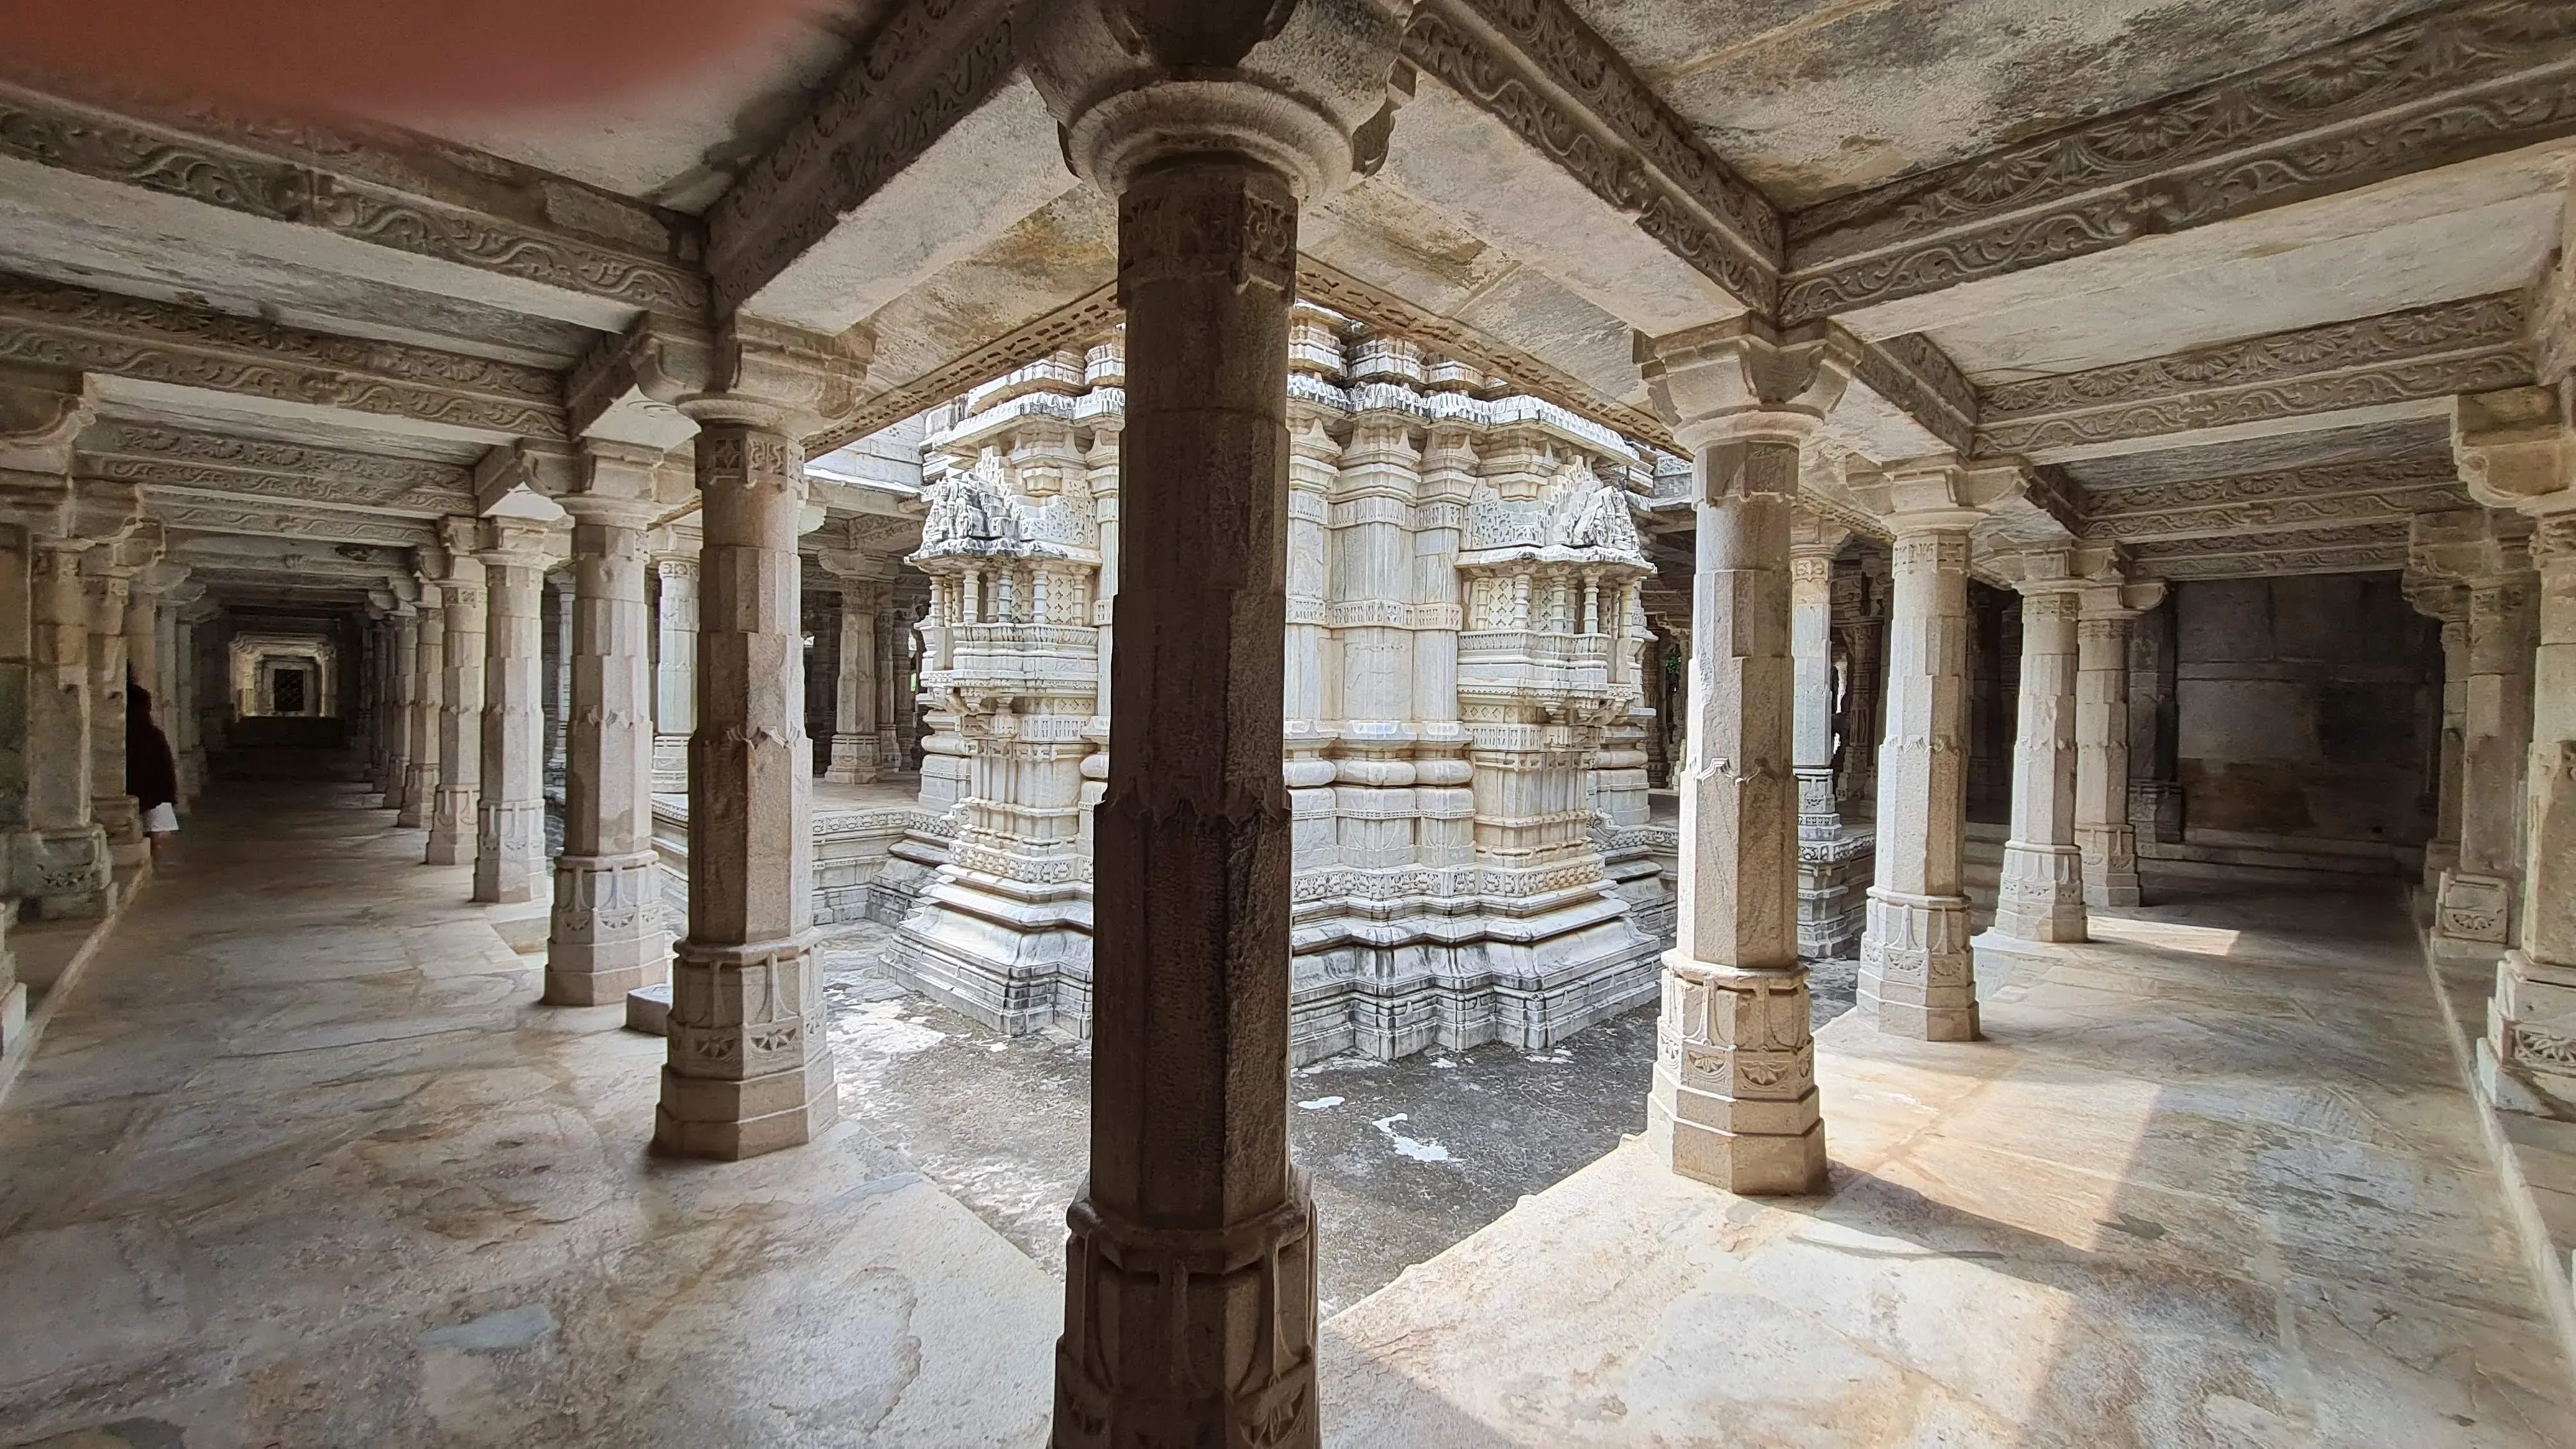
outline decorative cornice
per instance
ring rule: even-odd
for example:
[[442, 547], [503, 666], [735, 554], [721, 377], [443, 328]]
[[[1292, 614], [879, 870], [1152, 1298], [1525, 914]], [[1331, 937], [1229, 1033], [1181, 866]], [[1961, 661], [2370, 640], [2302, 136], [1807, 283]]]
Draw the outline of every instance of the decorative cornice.
[[2180, 580], [2395, 571], [2407, 565], [2407, 549], [2401, 544], [2342, 547], [2286, 548], [2242, 553], [2198, 555], [2155, 561], [2151, 571], [2169, 580]]
[[[407, 253], [635, 307], [697, 315], [706, 307], [707, 284], [687, 259], [697, 243], [685, 223], [622, 197], [455, 147], [423, 164], [403, 160], [387, 138], [359, 137], [307, 125], [259, 124], [203, 110], [176, 124], [126, 118], [11, 85], [0, 85], [0, 155], [270, 220], [291, 223]], [[474, 184], [431, 175], [452, 168], [467, 172]]]
[[[2401, 566], [2407, 561], [2410, 527], [2408, 518], [2398, 517], [2374, 522], [2308, 530], [2277, 531], [2134, 545], [2128, 551], [2138, 573], [2168, 577], [2210, 577], [2241, 574], [2341, 571]], [[2392, 559], [2389, 563], [2352, 562], [2352, 559]]]
[[2475, 0], [2393, 23], [2356, 39], [1797, 213], [1787, 220], [1790, 271], [1779, 308], [1786, 323], [1828, 316], [2116, 247], [2139, 237], [2177, 231], [2576, 133], [2576, 10], [2557, 0]]
[[1985, 394], [1976, 444], [1978, 453], [2033, 455], [2106, 442], [2434, 398], [2528, 383], [2532, 369], [2520, 294], [2505, 293], [2262, 337], [2096, 369], [1999, 385]]
[[2330, 528], [2358, 522], [2378, 521], [2462, 504], [2464, 496], [2455, 483], [2439, 483], [2408, 488], [2270, 500], [2256, 499], [2157, 512], [2109, 513], [2098, 508], [2085, 518], [2083, 535], [2088, 541], [2134, 542], [2226, 536], [2254, 529], [2282, 529], [2310, 526]]
[[2466, 504], [2448, 455], [2424, 453], [2297, 469], [2096, 491], [2089, 496], [2083, 536], [2098, 541], [2172, 539], [2310, 524], [2332, 526]]
[[472, 509], [471, 469], [451, 464], [136, 423], [111, 423], [92, 427], [79, 444], [88, 472], [168, 487], [200, 487], [211, 491], [417, 511], [430, 516]]
[[339, 337], [267, 322], [0, 274], [0, 359], [446, 424], [483, 432], [555, 441], [567, 438], [559, 382], [553, 373], [534, 368], [390, 342]]
[[1767, 201], [1705, 148], [1686, 124], [1662, 105], [1610, 47], [1560, 0], [1433, 0], [1417, 9], [1401, 46], [1405, 58], [1485, 110], [1664, 245], [1756, 311], [1768, 316], [1778, 295], [1782, 248], [1781, 222]]
[[983, 105], [1015, 68], [1010, 0], [910, 0], [865, 44], [772, 150], [741, 175], [708, 212], [709, 253], [718, 307], [730, 311], [752, 296], [960, 120]]
[[275, 509], [225, 501], [211, 502], [184, 489], [147, 487], [144, 491], [153, 516], [174, 532], [211, 533], [291, 538], [311, 541], [416, 546], [434, 542], [435, 534], [427, 523], [307, 506]]

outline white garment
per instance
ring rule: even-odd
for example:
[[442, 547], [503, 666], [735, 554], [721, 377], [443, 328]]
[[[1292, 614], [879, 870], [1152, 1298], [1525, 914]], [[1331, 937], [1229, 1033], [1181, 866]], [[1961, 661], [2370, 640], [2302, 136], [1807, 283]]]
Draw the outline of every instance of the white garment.
[[142, 828], [146, 834], [174, 833], [180, 828], [173, 804], [165, 802], [154, 806], [144, 814]]

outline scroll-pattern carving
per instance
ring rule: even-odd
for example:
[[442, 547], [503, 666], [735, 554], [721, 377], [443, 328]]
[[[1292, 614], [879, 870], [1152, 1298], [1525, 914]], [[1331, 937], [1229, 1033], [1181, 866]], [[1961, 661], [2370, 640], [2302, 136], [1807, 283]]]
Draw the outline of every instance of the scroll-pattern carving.
[[2083, 536], [2090, 540], [2120, 542], [2225, 534], [2306, 523], [2337, 524], [2360, 520], [2377, 520], [2429, 510], [2462, 506], [2466, 501], [2456, 484], [2435, 484], [2407, 490], [2350, 493], [2279, 499], [2253, 499], [2168, 510], [2108, 511], [2098, 508], [2086, 519]]
[[2331, 465], [2095, 490], [2091, 512], [2096, 516], [2175, 509], [2256, 500], [2269, 500], [2457, 484], [2457, 468], [2449, 452], [2426, 453], [2364, 459]]
[[235, 152], [194, 137], [166, 134], [116, 119], [80, 113], [23, 93], [0, 92], [0, 154], [272, 220], [303, 224], [412, 253], [649, 308], [695, 311], [705, 307], [706, 285], [695, 273], [662, 259], [638, 255], [392, 191], [311, 166]]
[[111, 456], [94, 459], [83, 465], [84, 474], [166, 490], [191, 490], [285, 499], [368, 508], [396, 508], [431, 518], [474, 511], [473, 492], [463, 487], [386, 488], [324, 475], [262, 472], [213, 467], [182, 461]]
[[2036, 454], [2045, 450], [2429, 399], [2527, 384], [2533, 368], [2527, 349], [2517, 344], [2423, 362], [2399, 363], [2102, 408], [2074, 414], [2005, 422], [1979, 428], [1978, 452]]
[[2115, 246], [2143, 235], [2200, 225], [2468, 156], [2505, 150], [2576, 131], [2576, 74], [2567, 67], [2576, 11], [2550, 0], [2481, 0], [2403, 21], [2351, 41], [1790, 216], [1790, 278], [1782, 302], [1783, 321], [1793, 323]]
[[431, 542], [433, 536], [423, 524], [328, 510], [302, 509], [261, 509], [191, 501], [183, 494], [155, 488], [146, 490], [153, 514], [171, 530], [239, 534], [414, 547]]

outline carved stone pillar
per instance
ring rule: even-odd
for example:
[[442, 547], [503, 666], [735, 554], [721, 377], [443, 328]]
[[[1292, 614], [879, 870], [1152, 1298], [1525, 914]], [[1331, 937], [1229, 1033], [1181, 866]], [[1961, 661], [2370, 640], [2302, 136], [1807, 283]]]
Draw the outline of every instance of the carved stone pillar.
[[1692, 455], [1698, 521], [1684, 771], [1679, 779], [1681, 854], [1676, 947], [1667, 954], [1648, 1127], [1648, 1142], [1678, 1172], [1741, 1193], [1798, 1194], [1825, 1187], [1826, 1155], [1814, 1067], [1807, 977], [1795, 934], [1799, 796], [1793, 774], [1791, 507], [1799, 488], [1800, 456], [1849, 381], [1813, 347], [1785, 347], [1741, 321], [1659, 339], [1645, 364], [1650, 393]]
[[91, 702], [88, 734], [93, 816], [106, 834], [114, 866], [126, 869], [140, 866], [146, 858], [138, 805], [125, 790], [126, 738], [126, 680], [130, 660], [127, 621], [133, 583], [142, 566], [130, 541], [99, 545], [84, 562], [83, 577], [87, 591], [89, 639], [87, 657]]
[[446, 637], [444, 595], [439, 586], [424, 579], [417, 608], [409, 732], [412, 748], [403, 797], [395, 823], [402, 827], [425, 827], [436, 807], [441, 775], [442, 743], [441, 717], [446, 680], [445, 661]]
[[1887, 518], [1895, 537], [1884, 712], [1886, 733], [1877, 762], [1879, 785], [1875, 873], [1861, 951], [1857, 1008], [1881, 1031], [1930, 1041], [1971, 1041], [1980, 1034], [1961, 870], [1965, 815], [1969, 531], [1984, 509], [2020, 481], [2013, 469], [1973, 471], [1939, 460], [1854, 479], [1854, 489]]
[[2516, 940], [2515, 902], [2521, 869], [2523, 798], [2533, 716], [2533, 667], [2538, 623], [2536, 585], [2522, 519], [2506, 515], [2513, 527], [2488, 527], [2477, 547], [2482, 567], [2462, 578], [2468, 602], [2466, 675], [2463, 681], [2457, 859], [2436, 881], [2433, 942], [2437, 950], [2483, 958], [2499, 955]]
[[1794, 693], [1793, 760], [1797, 789], [1798, 830], [1800, 842], [1839, 840], [1842, 824], [1833, 786], [1835, 684], [1832, 655], [1832, 573], [1834, 556], [1847, 530], [1810, 517], [1801, 519], [1800, 536], [1790, 554], [1790, 628]]
[[2071, 576], [2069, 550], [2027, 550], [2017, 562], [2022, 637], [2009, 837], [2005, 849], [1996, 912], [1991, 930], [1972, 941], [1978, 969], [2010, 974], [2017, 943], [2078, 942], [2087, 939], [2080, 854], [2075, 839], [2077, 760], [2077, 705], [2079, 581]]
[[572, 677], [567, 723], [563, 853], [556, 859], [543, 1000], [564, 1005], [605, 1005], [668, 977], [668, 945], [657, 918], [659, 872], [652, 834], [651, 617], [645, 594], [645, 530], [655, 507], [650, 471], [658, 456], [611, 443], [586, 444], [581, 488], [559, 500], [573, 516], [572, 618], [563, 642]]
[[2435, 833], [2425, 846], [2422, 883], [2427, 898], [2437, 898], [2441, 878], [2458, 864], [2463, 785], [2462, 771], [2468, 672], [2468, 600], [2466, 590], [2449, 583], [2409, 576], [2406, 593], [2416, 610], [2439, 625], [2443, 664], [2440, 735], [2435, 766]]
[[[834, 678], [834, 726], [824, 780], [842, 785], [874, 782], [880, 770], [877, 721], [879, 620], [887, 589], [882, 581], [844, 576], [839, 598], [840, 623]], [[826, 570], [838, 573], [833, 556], [824, 559]], [[856, 564], [856, 559], [837, 562]]]
[[2085, 905], [2089, 909], [2133, 907], [2141, 903], [2134, 828], [2129, 813], [2129, 661], [2134, 620], [2162, 601], [2164, 585], [2152, 582], [2136, 584], [2099, 584], [2084, 589], [2078, 621], [2076, 836], [2082, 860]]
[[655, 1129], [656, 1150], [681, 1155], [739, 1159], [806, 1142], [838, 1118], [838, 1102], [811, 923], [811, 748], [805, 730], [798, 525], [805, 492], [801, 444], [816, 412], [835, 413], [850, 402], [862, 362], [840, 342], [736, 316], [717, 343], [716, 389], [684, 398], [680, 406], [700, 424], [694, 456], [703, 507], [703, 607], [698, 627], [696, 721], [688, 762], [689, 931], [674, 951], [666, 1063]]
[[876, 753], [882, 770], [902, 771], [910, 767], [899, 734], [898, 718], [909, 711], [906, 683], [909, 672], [912, 637], [912, 621], [905, 610], [890, 605], [879, 617], [876, 680]]
[[545, 829], [542, 772], [542, 632], [543, 527], [519, 519], [486, 519], [478, 559], [484, 569], [489, 605], [485, 642], [484, 706], [479, 723], [480, 782], [476, 805], [476, 846], [472, 900], [512, 904], [536, 898], [545, 864]]
[[553, 773], [568, 768], [568, 741], [572, 685], [573, 616], [575, 608], [575, 585], [568, 576], [559, 583], [550, 582], [545, 591], [546, 611], [544, 616], [546, 688], [546, 769]]
[[686, 795], [688, 788], [689, 739], [695, 727], [699, 570], [699, 557], [695, 553], [657, 556], [653, 562], [659, 585], [658, 648], [655, 668], [653, 793]]
[[96, 703], [88, 666], [90, 642], [87, 600], [80, 569], [88, 541], [72, 534], [35, 539], [31, 571], [32, 634], [28, 734], [27, 834], [15, 841], [12, 880], [21, 895], [34, 901], [37, 915], [49, 918], [95, 916], [106, 910], [112, 865], [109, 841], [94, 812], [91, 722]]
[[1066, 1325], [1057, 1358], [1055, 1449], [1158, 1443], [1317, 1446], [1313, 1208], [1287, 1153], [1290, 824], [1282, 771], [1288, 328], [1300, 200], [1319, 200], [1351, 175], [1355, 134], [1375, 136], [1398, 37], [1394, 16], [1377, 8], [1213, 1], [1184, 9], [1076, 1], [1021, 10], [1023, 61], [1060, 121], [1074, 169], [1115, 198], [1127, 338], [1120, 591], [1107, 792], [1096, 813], [1098, 934], [1091, 1174], [1070, 1215]]
[[440, 585], [443, 601], [442, 675], [436, 723], [440, 772], [427, 820], [429, 834], [424, 861], [433, 865], [467, 864], [474, 858], [479, 797], [482, 784], [482, 750], [488, 603], [483, 564], [473, 553], [478, 541], [474, 519], [446, 519], [445, 572]]
[[384, 772], [384, 806], [402, 813], [407, 807], [416, 742], [420, 620], [414, 604], [398, 600], [393, 617], [388, 621], [392, 642], [387, 668], [390, 703], [388, 709], [388, 752]]

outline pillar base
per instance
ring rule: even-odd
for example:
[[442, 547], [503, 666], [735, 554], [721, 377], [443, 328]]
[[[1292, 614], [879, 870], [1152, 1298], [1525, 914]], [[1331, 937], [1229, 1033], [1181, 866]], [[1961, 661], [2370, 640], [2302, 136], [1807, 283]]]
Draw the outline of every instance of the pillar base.
[[93, 825], [56, 832], [25, 832], [10, 838], [9, 876], [15, 893], [34, 902], [35, 915], [45, 919], [91, 918], [105, 914], [109, 908], [113, 863], [105, 832]]
[[2128, 827], [2105, 828], [2077, 826], [2077, 844], [2082, 859], [2084, 904], [2089, 908], [2135, 908], [2143, 903], [2136, 863], [2134, 828]]
[[473, 860], [476, 843], [477, 789], [441, 789], [436, 792], [428, 823], [430, 831], [425, 853], [425, 864], [441, 866], [468, 864]]
[[2481, 1085], [2499, 1108], [2545, 1115], [2564, 1115], [2576, 1099], [2576, 966], [2540, 961], [2517, 949], [2504, 953], [2497, 966], [2496, 985], [2489, 1003], [2486, 1035], [2478, 1043], [2477, 1075]]
[[2436, 885], [2432, 946], [2444, 955], [2493, 958], [2503, 952], [2509, 940], [2514, 890], [2512, 882], [2500, 877], [2454, 870], [2443, 872]]
[[557, 859], [542, 1000], [547, 1004], [583, 1006], [613, 1004], [632, 991], [668, 980], [670, 954], [663, 932], [653, 923], [658, 896], [657, 856], [648, 853], [609, 857], [562, 856]]
[[2081, 854], [2074, 846], [2042, 846], [2012, 840], [2006, 844], [1993, 931], [1997, 935], [2032, 942], [2083, 942], [2087, 937]]
[[1829, 838], [1810, 837], [1802, 830], [1798, 851], [1798, 954], [1802, 960], [1842, 959], [1855, 954], [1865, 926], [1866, 898], [1874, 861], [1875, 837], [1872, 831], [1846, 829]]
[[878, 777], [875, 737], [871, 735], [836, 735], [831, 738], [829, 760], [823, 779], [830, 783], [855, 785], [875, 782]]
[[113, 866], [120, 869], [133, 869], [142, 866], [149, 859], [149, 850], [141, 826], [141, 808], [131, 795], [93, 797], [93, 815], [106, 837]]
[[1052, 1449], [1095, 1449], [1144, 1444], [1273, 1446], [1277, 1449], [1317, 1449], [1321, 1442], [1315, 1368], [1316, 1275], [1312, 1203], [1302, 1174], [1292, 1173], [1287, 1201], [1258, 1219], [1212, 1229], [1170, 1229], [1123, 1223], [1094, 1204], [1088, 1186], [1069, 1212], [1066, 1330], [1058, 1342]]
[[1981, 1036], [1970, 949], [1969, 904], [1964, 896], [1911, 896], [1872, 888], [1869, 893], [1868, 918], [1861, 949], [1856, 1008], [1882, 1033], [1930, 1041], [1971, 1041]]
[[674, 951], [668, 1049], [653, 1149], [665, 1155], [741, 1159], [808, 1142], [838, 1119], [837, 1086], [828, 1042], [818, 960], [809, 936], [744, 946], [704, 945], [683, 940]]
[[413, 762], [408, 765], [401, 792], [401, 799], [395, 824], [401, 828], [421, 828], [429, 822], [438, 788], [438, 772], [436, 766]]
[[472, 900], [489, 903], [519, 903], [537, 900], [546, 865], [544, 854], [544, 814], [542, 800], [478, 803]]
[[1827, 1161], [1815, 1075], [1807, 974], [1803, 967], [1774, 971], [1748, 971], [1693, 961], [1667, 953], [1647, 1128], [1649, 1149], [1677, 1173], [1743, 1195], [1797, 1196], [1823, 1192], [1827, 1185]]

